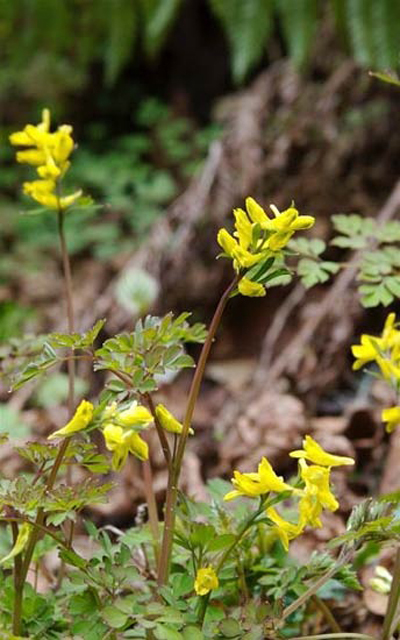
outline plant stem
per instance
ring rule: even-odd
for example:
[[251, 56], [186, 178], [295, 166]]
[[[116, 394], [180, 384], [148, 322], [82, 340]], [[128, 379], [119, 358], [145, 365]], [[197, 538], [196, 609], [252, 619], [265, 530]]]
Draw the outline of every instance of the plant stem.
[[223, 313], [231, 293], [238, 283], [240, 276], [236, 276], [222, 296], [218, 304], [209, 328], [206, 341], [203, 346], [190, 389], [187, 406], [175, 459], [169, 473], [165, 511], [164, 529], [158, 575], [158, 582], [160, 586], [166, 584], [168, 579], [173, 541], [173, 537], [179, 478], [187, 439], [194, 411], [210, 350]]
[[340, 568], [342, 566], [348, 561], [350, 554], [348, 553], [343, 555], [343, 557], [338, 559], [336, 563], [324, 574], [311, 585], [307, 590], [307, 591], [294, 601], [287, 607], [284, 610], [280, 616], [280, 621], [282, 622], [310, 598], [330, 579], [335, 575]]
[[[58, 229], [61, 252], [62, 258], [65, 287], [67, 312], [68, 332], [73, 334], [75, 325], [74, 318], [72, 282], [71, 267], [66, 243], [64, 225], [64, 213], [60, 206], [57, 213], [58, 217]], [[68, 406], [70, 415], [72, 415], [74, 408], [75, 367], [75, 363], [73, 358], [68, 358], [68, 375], [69, 385]], [[69, 355], [73, 356], [73, 352]]]
[[393, 630], [394, 622], [400, 599], [400, 547], [398, 547], [396, 553], [395, 564], [391, 588], [386, 612], [383, 625], [381, 640], [388, 640], [391, 638]]
[[316, 608], [320, 610], [323, 615], [331, 628], [332, 632], [337, 633], [343, 633], [333, 614], [330, 609], [324, 601], [316, 595], [314, 594], [311, 598]]
[[157, 509], [157, 505], [154, 492], [153, 476], [152, 473], [151, 464], [149, 460], [145, 460], [143, 463], [144, 489], [148, 509], [149, 521], [153, 539], [156, 564], [157, 567], [159, 557], [159, 526]]
[[168, 441], [164, 430], [161, 425], [159, 420], [156, 414], [154, 403], [152, 397], [148, 392], [144, 396], [150, 411], [153, 417], [157, 433], [166, 462], [169, 474], [170, 473], [172, 460], [171, 457], [171, 453]]
[[[22, 606], [23, 592], [21, 580], [21, 572], [22, 566], [21, 555], [19, 554], [14, 559], [14, 592], [13, 615], [13, 634], [17, 635], [17, 631], [21, 629], [22, 615]], [[11, 522], [13, 540], [13, 544], [15, 544], [18, 536], [18, 526], [16, 521]]]
[[[21, 613], [18, 614], [18, 609], [22, 610], [22, 602], [24, 586], [36, 544], [39, 537], [40, 527], [44, 526], [45, 514], [42, 507], [38, 511], [35, 522], [37, 526], [33, 528], [29, 538], [24, 558], [21, 562], [21, 566], [18, 589], [18, 597], [16, 592], [14, 604], [14, 613], [13, 632], [16, 636], [20, 635], [22, 622]], [[62, 260], [65, 285], [68, 331], [71, 333], [74, 332], [74, 317], [71, 268], [65, 236], [64, 223], [64, 212], [60, 205], [57, 212], [58, 220], [58, 229]], [[53, 488], [56, 477], [69, 444], [69, 438], [65, 438], [62, 442], [48, 479], [45, 485], [46, 492]], [[68, 379], [69, 383], [68, 400], [68, 406], [70, 417], [74, 412], [75, 362], [71, 356], [68, 360]]]

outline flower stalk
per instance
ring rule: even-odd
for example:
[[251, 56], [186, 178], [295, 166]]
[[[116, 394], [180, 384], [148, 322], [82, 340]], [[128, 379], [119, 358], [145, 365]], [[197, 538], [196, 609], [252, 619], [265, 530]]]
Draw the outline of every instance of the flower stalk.
[[241, 276], [237, 275], [223, 294], [217, 306], [208, 331], [207, 338], [203, 346], [190, 389], [186, 411], [175, 457], [172, 461], [168, 479], [163, 538], [158, 573], [158, 582], [160, 586], [166, 584], [168, 579], [173, 540], [175, 517], [175, 511], [177, 500], [178, 486], [184, 453], [194, 411], [210, 350], [224, 311], [230, 296], [240, 280]]

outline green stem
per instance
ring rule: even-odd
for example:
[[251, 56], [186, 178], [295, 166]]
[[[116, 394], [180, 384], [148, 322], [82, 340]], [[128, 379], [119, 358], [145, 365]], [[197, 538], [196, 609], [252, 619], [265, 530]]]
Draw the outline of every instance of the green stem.
[[[60, 205], [57, 212], [58, 220], [58, 230], [62, 259], [66, 298], [68, 329], [70, 333], [74, 332], [74, 317], [71, 268], [65, 236], [64, 223], [64, 213]], [[36, 544], [39, 537], [40, 527], [44, 526], [45, 516], [44, 510], [41, 507], [38, 511], [35, 522], [37, 526], [33, 528], [29, 538], [24, 558], [21, 562], [21, 568], [18, 593], [19, 594], [15, 601], [14, 608], [19, 606], [18, 603], [20, 597], [22, 606], [23, 590]], [[57, 474], [60, 468], [69, 443], [69, 439], [65, 438], [62, 443], [45, 486], [46, 491], [50, 491], [54, 485]], [[75, 363], [73, 358], [68, 358], [68, 377], [69, 383], [68, 404], [69, 414], [72, 415], [74, 410]], [[13, 631], [14, 635], [20, 635], [21, 631], [22, 620], [14, 617], [15, 623]]]
[[282, 622], [302, 605], [310, 598], [330, 579], [335, 575], [342, 565], [343, 566], [349, 560], [350, 554], [348, 553], [341, 558], [324, 574], [311, 585], [308, 590], [287, 607], [284, 610], [280, 616], [280, 621]]
[[152, 397], [148, 392], [144, 396], [150, 411], [153, 417], [157, 433], [166, 462], [169, 473], [170, 472], [172, 461], [171, 457], [171, 453], [168, 441], [164, 430], [161, 425], [159, 420], [156, 414], [154, 403]]
[[395, 565], [393, 573], [392, 585], [389, 596], [388, 604], [384, 620], [381, 640], [388, 640], [391, 638], [393, 630], [394, 622], [398, 608], [400, 599], [400, 547], [397, 548], [396, 554]]
[[[22, 609], [23, 591], [21, 581], [21, 571], [22, 567], [21, 556], [19, 553], [14, 559], [14, 592], [13, 615], [13, 634], [18, 635], [17, 631], [21, 629], [22, 617]], [[13, 544], [15, 544], [18, 536], [18, 525], [16, 521], [12, 521], [11, 523], [13, 539]]]
[[169, 473], [165, 511], [165, 516], [163, 536], [160, 560], [158, 572], [158, 585], [164, 585], [168, 581], [172, 548], [175, 519], [175, 511], [177, 500], [179, 478], [186, 444], [196, 403], [210, 350], [223, 313], [231, 293], [238, 283], [240, 276], [236, 276], [220, 299], [209, 328], [207, 338], [203, 346], [190, 389], [186, 411], [175, 460]]
[[332, 612], [326, 603], [320, 598], [314, 594], [311, 598], [316, 608], [320, 610], [323, 615], [331, 628], [332, 632], [337, 633], [342, 633], [342, 630], [336, 620]]
[[157, 566], [159, 558], [159, 526], [156, 500], [154, 492], [154, 487], [153, 478], [150, 460], [145, 460], [143, 463], [144, 490], [146, 497], [150, 527], [152, 533], [156, 565]]
[[[64, 213], [60, 206], [57, 214], [58, 216], [58, 231], [62, 258], [65, 288], [67, 313], [68, 329], [69, 333], [74, 333], [74, 322], [73, 295], [72, 288], [72, 281], [71, 268], [65, 236], [64, 221]], [[69, 385], [68, 406], [70, 415], [72, 415], [74, 410], [74, 398], [75, 376], [75, 363], [73, 358], [68, 358], [68, 375]], [[69, 355], [73, 356], [73, 352]]]

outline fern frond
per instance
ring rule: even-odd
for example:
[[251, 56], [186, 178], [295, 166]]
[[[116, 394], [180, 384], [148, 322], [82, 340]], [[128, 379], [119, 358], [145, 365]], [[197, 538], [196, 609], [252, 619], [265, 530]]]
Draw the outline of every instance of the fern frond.
[[277, 7], [282, 25], [285, 40], [290, 56], [297, 67], [302, 68], [306, 63], [310, 50], [317, 25], [318, 11], [318, 5], [317, 0], [285, 0], [277, 0]]
[[120, 72], [131, 56], [136, 37], [138, 12], [135, 3], [130, 0], [115, 0], [111, 3], [106, 1], [104, 7], [105, 17], [109, 26], [104, 60], [105, 68], [105, 80], [108, 85], [112, 85], [117, 78]]
[[273, 0], [209, 0], [211, 9], [223, 27], [230, 47], [232, 59], [232, 74], [235, 82], [240, 83], [254, 66], [259, 62], [268, 41], [271, 31], [273, 20]]
[[159, 52], [169, 34], [169, 31], [177, 16], [181, 5], [182, 0], [142, 0], [141, 4], [142, 12], [142, 16], [144, 20], [144, 46], [146, 54], [151, 58], [156, 56]]

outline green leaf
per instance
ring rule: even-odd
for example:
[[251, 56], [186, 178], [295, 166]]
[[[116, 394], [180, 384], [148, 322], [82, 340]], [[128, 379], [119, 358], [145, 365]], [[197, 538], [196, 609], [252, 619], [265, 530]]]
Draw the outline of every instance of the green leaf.
[[303, 284], [307, 289], [319, 283], [323, 283], [329, 280], [330, 276], [338, 272], [341, 266], [336, 263], [327, 261], [318, 262], [308, 258], [305, 258], [300, 260], [297, 266], [297, 270]]
[[208, 543], [206, 548], [208, 552], [215, 552], [220, 551], [230, 546], [234, 542], [236, 538], [234, 534], [223, 534], [218, 536], [212, 540]]
[[111, 627], [115, 629], [119, 629], [125, 625], [129, 617], [127, 613], [121, 611], [112, 605], [108, 605], [102, 609], [101, 614], [102, 619]]
[[221, 23], [229, 43], [232, 59], [232, 72], [235, 83], [241, 83], [249, 73], [261, 59], [271, 32], [273, 21], [273, 0], [209, 0], [212, 11]]
[[87, 561], [71, 549], [62, 548], [59, 553], [60, 559], [67, 563], [80, 569], [84, 569], [88, 565]]
[[282, 23], [285, 40], [290, 56], [297, 67], [302, 68], [306, 62], [312, 45], [317, 24], [318, 12], [318, 4], [316, 0], [289, 0], [276, 0], [279, 14]]
[[369, 76], [375, 77], [380, 80], [387, 83], [392, 84], [398, 87], [400, 87], [400, 79], [393, 75], [388, 73], [380, 72], [370, 72]]
[[154, 57], [158, 54], [164, 43], [167, 37], [179, 10], [182, 0], [141, 0], [145, 21], [145, 48], [146, 52], [149, 57]]
[[367, 247], [371, 239], [375, 238], [377, 225], [375, 220], [371, 218], [364, 218], [356, 214], [339, 214], [332, 216], [333, 226], [341, 235], [334, 238], [331, 242], [332, 245], [344, 248], [351, 248], [355, 250], [362, 249]]
[[104, 59], [105, 65], [105, 78], [106, 82], [109, 86], [113, 84], [117, 78], [120, 72], [129, 59], [135, 42], [137, 29], [137, 13], [136, 4], [130, 0], [113, 0], [112, 4], [107, 1], [103, 4], [104, 8], [104, 16], [109, 29], [108, 34], [108, 40], [104, 49], [105, 53]]
[[386, 286], [384, 282], [383, 283], [373, 284], [364, 284], [359, 287], [359, 291], [361, 295], [361, 301], [362, 305], [366, 308], [372, 308], [378, 306], [380, 303], [384, 306], [388, 306], [394, 300], [394, 296]]
[[227, 638], [235, 638], [241, 635], [241, 628], [239, 624], [235, 619], [231, 618], [227, 618], [219, 623], [219, 629], [222, 635]]
[[182, 634], [175, 629], [166, 625], [157, 624], [157, 625], [154, 631], [154, 635], [157, 640], [184, 640]]
[[184, 629], [183, 630], [183, 636], [184, 640], [205, 640], [205, 636], [204, 635], [200, 629], [191, 625], [187, 626], [186, 625]]
[[209, 543], [215, 536], [215, 530], [213, 526], [204, 524], [193, 523], [191, 532], [190, 537], [190, 541], [193, 547], [203, 547]]
[[77, 616], [86, 614], [90, 614], [93, 610], [97, 608], [96, 599], [92, 591], [88, 589], [84, 593], [80, 594], [72, 595], [69, 600], [69, 610], [72, 615]]

